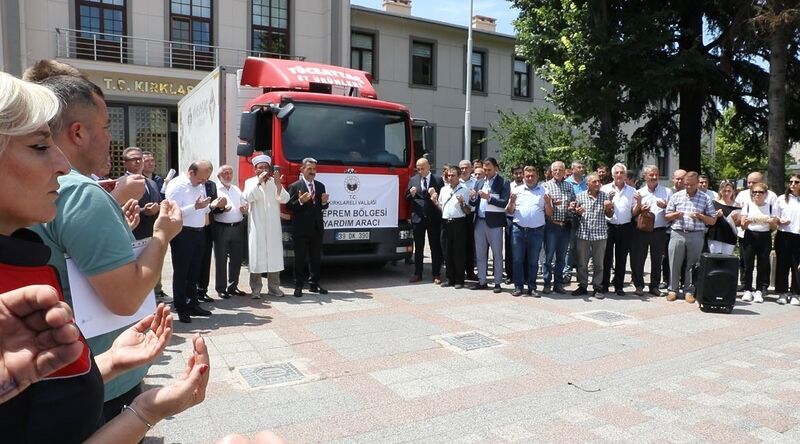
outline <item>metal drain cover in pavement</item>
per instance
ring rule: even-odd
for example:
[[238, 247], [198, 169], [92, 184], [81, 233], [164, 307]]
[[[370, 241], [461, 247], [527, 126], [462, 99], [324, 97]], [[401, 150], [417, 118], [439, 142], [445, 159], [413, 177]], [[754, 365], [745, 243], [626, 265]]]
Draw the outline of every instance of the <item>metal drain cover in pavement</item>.
[[450, 335], [448, 336], [442, 336], [441, 339], [451, 345], [465, 351], [470, 351], [482, 348], [486, 348], [501, 345], [501, 342], [477, 332], [470, 332], [470, 333]]
[[281, 363], [277, 364], [260, 365], [253, 367], [240, 368], [238, 371], [248, 385], [252, 388], [262, 387], [281, 384], [303, 380], [305, 377], [292, 363]]
[[574, 314], [574, 317], [607, 326], [629, 323], [635, 322], [637, 320], [630, 316], [617, 312], [605, 310], [599, 310], [595, 311], [592, 311]]

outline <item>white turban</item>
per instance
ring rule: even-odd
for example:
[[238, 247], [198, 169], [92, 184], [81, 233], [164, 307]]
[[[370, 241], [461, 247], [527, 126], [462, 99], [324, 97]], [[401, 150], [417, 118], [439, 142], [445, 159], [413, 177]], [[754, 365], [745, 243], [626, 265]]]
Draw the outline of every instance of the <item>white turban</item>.
[[267, 163], [271, 165], [271, 157], [267, 155], [258, 155], [252, 158], [252, 164], [255, 166], [261, 163]]

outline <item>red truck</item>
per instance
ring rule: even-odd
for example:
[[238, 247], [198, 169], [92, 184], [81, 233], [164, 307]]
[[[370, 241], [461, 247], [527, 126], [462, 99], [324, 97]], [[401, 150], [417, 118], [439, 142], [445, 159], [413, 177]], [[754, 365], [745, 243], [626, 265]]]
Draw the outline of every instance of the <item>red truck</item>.
[[[403, 196], [415, 164], [412, 123], [409, 109], [403, 105], [379, 100], [367, 72], [310, 62], [251, 57], [247, 59], [240, 75], [242, 86], [261, 88], [264, 93], [248, 100], [241, 117], [237, 152], [239, 156], [239, 184], [254, 174], [250, 161], [254, 152], [265, 152], [272, 157], [274, 167], [280, 168], [284, 187], [299, 179], [302, 159], [311, 157], [317, 160], [317, 180], [323, 182], [330, 197], [328, 210], [324, 214], [325, 226], [322, 257], [323, 262], [360, 262], [378, 264], [410, 258], [413, 243], [409, 208]], [[284, 256], [292, 256], [291, 214], [282, 207]], [[430, 138], [430, 126], [422, 125], [423, 146]]]

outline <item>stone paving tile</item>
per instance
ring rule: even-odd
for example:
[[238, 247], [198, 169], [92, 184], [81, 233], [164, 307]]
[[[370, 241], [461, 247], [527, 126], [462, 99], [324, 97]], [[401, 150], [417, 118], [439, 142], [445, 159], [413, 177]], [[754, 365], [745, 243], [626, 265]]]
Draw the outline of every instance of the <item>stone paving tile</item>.
[[[443, 392], [477, 384], [488, 383], [515, 376], [520, 376], [528, 373], [532, 370], [497, 353], [487, 350], [482, 350], [469, 355], [463, 355], [457, 356], [433, 363], [429, 362], [375, 372], [369, 374], [382, 384], [404, 399], [412, 399], [424, 396], [436, 395]], [[481, 354], [481, 361], [474, 359], [474, 354]]]
[[606, 356], [622, 353], [645, 346], [646, 343], [634, 337], [625, 334], [623, 330], [617, 329], [603, 329], [554, 338], [543, 341], [537, 341], [529, 345], [530, 351], [566, 364], [587, 361]]
[[700, 312], [691, 312], [672, 315], [650, 320], [640, 326], [657, 335], [672, 338], [680, 338], [733, 325], [733, 321], [727, 319], [723, 317], [716, 317]]
[[340, 321], [321, 322], [308, 325], [306, 328], [322, 339], [345, 358], [352, 360], [383, 356], [432, 348], [440, 346], [435, 341], [431, 340], [429, 336], [442, 333], [441, 328], [407, 315], [381, 315]]
[[331, 290], [327, 295], [323, 295], [304, 292], [303, 298], [294, 298], [289, 294], [282, 298], [270, 298], [273, 307], [290, 318], [297, 318], [332, 315], [357, 311], [374, 309], [384, 307], [381, 303], [377, 301], [367, 292], [347, 290]]
[[493, 335], [501, 335], [515, 332], [531, 330], [550, 326], [577, 322], [576, 320], [565, 316], [554, 314], [548, 311], [508, 302], [489, 304], [478, 304], [459, 307], [437, 309], [437, 314], [447, 317]]

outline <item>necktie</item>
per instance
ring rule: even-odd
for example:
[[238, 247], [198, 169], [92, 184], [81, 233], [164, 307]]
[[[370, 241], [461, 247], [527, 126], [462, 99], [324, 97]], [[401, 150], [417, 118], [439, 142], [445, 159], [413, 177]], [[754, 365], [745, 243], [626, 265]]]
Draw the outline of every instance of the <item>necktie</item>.
[[315, 193], [314, 184], [315, 183], [311, 182], [309, 184], [309, 192], [311, 195], [312, 201], [313, 201], [315, 197]]
[[423, 178], [423, 190], [427, 192], [428, 186], [427, 177]]

